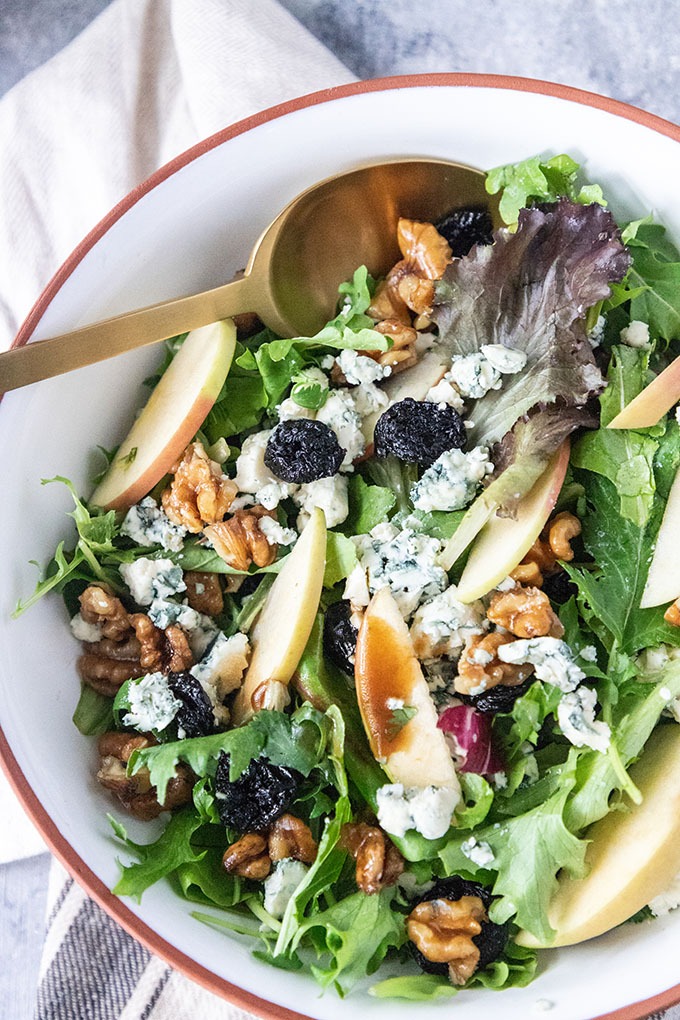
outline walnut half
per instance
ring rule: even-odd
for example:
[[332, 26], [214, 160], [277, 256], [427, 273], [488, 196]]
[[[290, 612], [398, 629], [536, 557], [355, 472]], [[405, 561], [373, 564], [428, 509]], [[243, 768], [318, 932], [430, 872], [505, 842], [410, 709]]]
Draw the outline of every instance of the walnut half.
[[363, 822], [345, 824], [342, 829], [341, 844], [357, 862], [355, 875], [358, 888], [368, 896], [380, 892], [383, 888], [394, 884], [404, 868], [404, 861], [399, 851], [380, 828]]
[[488, 920], [486, 909], [478, 896], [463, 896], [459, 900], [435, 899], [418, 903], [407, 919], [407, 930], [409, 938], [428, 961], [448, 964], [450, 981], [456, 986], [463, 985], [474, 973], [479, 963], [480, 951], [473, 941], [474, 937], [480, 934], [482, 922]]

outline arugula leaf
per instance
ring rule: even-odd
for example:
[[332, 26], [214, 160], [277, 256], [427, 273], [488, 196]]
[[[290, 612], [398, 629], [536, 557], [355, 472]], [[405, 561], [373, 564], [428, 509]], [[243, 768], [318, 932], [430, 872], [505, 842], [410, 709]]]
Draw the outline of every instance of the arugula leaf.
[[348, 536], [366, 534], [378, 524], [386, 521], [396, 502], [396, 496], [392, 489], [386, 486], [368, 484], [360, 474], [356, 473], [350, 477], [348, 491], [349, 514], [342, 528], [343, 533]]
[[189, 539], [184, 542], [183, 548], [176, 552], [163, 550], [156, 555], [171, 559], [185, 571], [196, 571], [235, 575], [257, 574], [268, 573], [275, 574], [280, 571], [285, 561], [285, 556], [276, 560], [270, 565], [245, 571], [236, 569], [228, 565], [217, 553], [213, 548], [200, 544], [197, 539]]
[[[537, 964], [537, 954], [532, 950], [517, 946], [511, 939], [507, 944], [502, 957], [481, 970], [474, 973], [472, 977], [466, 984], [465, 988], [482, 987], [496, 990], [512, 987], [523, 987], [530, 983], [534, 976]], [[412, 1001], [431, 1001], [443, 998], [450, 998], [458, 994], [462, 989], [451, 984], [447, 977], [423, 973], [415, 975], [411, 974], [388, 978], [369, 988], [369, 994], [377, 998], [401, 998]]]
[[579, 589], [578, 601], [584, 618], [609, 651], [614, 641], [622, 652], [632, 652], [665, 642], [675, 645], [680, 644], [680, 633], [664, 621], [661, 609], [639, 609], [658, 521], [654, 516], [645, 529], [620, 515], [620, 496], [613, 483], [602, 476], [583, 471], [587, 510], [582, 522], [582, 536], [585, 547], [596, 565], [592, 570], [566, 563], [565, 568]]
[[192, 845], [192, 838], [203, 823], [193, 808], [186, 808], [173, 813], [166, 827], [156, 841], [146, 844], [137, 844], [129, 838], [124, 826], [109, 816], [110, 823], [116, 836], [134, 856], [138, 857], [138, 862], [130, 865], [121, 865], [121, 877], [112, 890], [116, 895], [128, 895], [139, 901], [144, 891], [151, 885], [173, 872], [184, 863], [201, 861], [206, 851], [197, 852]]
[[630, 287], [640, 288], [640, 292], [633, 296], [630, 305], [631, 318], [647, 322], [652, 336], [659, 336], [667, 340], [680, 337], [680, 254], [668, 237], [665, 228], [660, 225], [638, 220], [634, 234], [629, 234], [627, 241], [633, 257], [633, 262], [627, 282]]
[[522, 208], [535, 202], [553, 202], [563, 195], [580, 204], [598, 203], [606, 206], [600, 185], [577, 185], [577, 179], [580, 165], [565, 153], [544, 160], [539, 156], [531, 157], [518, 163], [500, 166], [488, 171], [485, 186], [488, 194], [502, 193], [499, 206], [501, 216], [506, 224], [513, 225], [517, 223], [519, 213]]
[[113, 715], [113, 700], [101, 694], [86, 684], [82, 684], [80, 696], [72, 718], [74, 723], [81, 734], [90, 736], [100, 734], [112, 729], [114, 724]]
[[[641, 528], [647, 523], [653, 508], [655, 491], [654, 460], [659, 444], [652, 436], [642, 431], [615, 430], [602, 427], [583, 436], [572, 451], [571, 460], [572, 467], [585, 469], [608, 478], [619, 492], [621, 516]], [[646, 385], [648, 370], [649, 353], [616, 345], [613, 349], [608, 374], [608, 385], [601, 398], [602, 426], [606, 426]]]

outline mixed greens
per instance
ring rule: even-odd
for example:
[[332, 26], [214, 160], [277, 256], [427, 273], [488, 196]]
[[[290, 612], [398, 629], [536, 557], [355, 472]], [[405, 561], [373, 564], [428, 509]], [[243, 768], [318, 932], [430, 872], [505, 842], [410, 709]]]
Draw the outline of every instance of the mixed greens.
[[[155, 842], [133, 842], [116, 814], [110, 825], [124, 861], [115, 893], [136, 898], [161, 878], [195, 905], [195, 919], [256, 943], [255, 956], [283, 969], [309, 970], [320, 984], [345, 994], [371, 976], [371, 995], [430, 1001], [476, 985], [497, 989], [528, 984], [537, 966], [536, 944], [551, 944], [549, 909], [561, 875], [585, 876], [590, 825], [642, 799], [629, 771], [659, 730], [680, 720], [680, 628], [663, 605], [640, 609], [657, 536], [680, 461], [680, 424], [672, 411], [646, 428], [608, 429], [609, 422], [680, 354], [680, 254], [650, 217], [617, 226], [597, 185], [582, 183], [577, 163], [561, 155], [493, 169], [486, 178], [504, 225], [459, 258], [417, 223], [403, 222], [402, 261], [385, 281], [374, 281], [362, 266], [340, 290], [338, 314], [314, 337], [281, 339], [266, 329], [238, 332], [232, 366], [186, 454], [131, 507], [105, 510], [81, 498], [65, 477], [74, 502], [75, 547], [62, 543], [21, 613], [47, 592], [61, 593], [83, 652], [79, 669], [84, 682], [73, 720], [83, 734], [99, 737], [100, 779], [136, 817], [168, 819]], [[408, 759], [409, 732], [423, 739], [426, 711], [395, 690], [381, 689], [390, 716], [379, 734], [371, 722], [370, 620], [385, 588], [396, 609], [395, 648], [406, 639], [428, 685], [434, 740], [446, 741], [453, 777], [450, 782], [400, 782], [389, 757], [396, 747]], [[457, 598], [466, 563], [489, 522], [514, 516], [571, 441], [568, 463], [534, 538], [511, 563], [512, 572], [467, 601]], [[285, 577], [305, 569], [292, 558], [315, 527], [325, 538], [317, 601], [305, 608], [304, 648], [287, 673], [266, 676], [242, 707], [256, 655], [282, 635], [257, 629], [272, 599], [287, 616]], [[472, 903], [471, 969], [425, 955], [414, 918], [429, 903]], [[548, 622], [542, 630], [520, 630], [513, 616], [493, 616], [510, 592], [533, 601]], [[555, 514], [571, 528], [562, 556], [547, 547]], [[166, 343], [164, 364], [147, 385], [158, 387], [187, 337]], [[226, 502], [220, 518], [202, 510], [200, 485]], [[376, 839], [384, 859], [370, 883], [361, 870]], [[287, 824], [297, 834], [282, 855], [271, 844]], [[441, 273], [427, 269], [431, 247], [447, 252]], [[187, 524], [182, 498], [199, 518], [198, 528]], [[474, 209], [474, 231], [489, 211]]]

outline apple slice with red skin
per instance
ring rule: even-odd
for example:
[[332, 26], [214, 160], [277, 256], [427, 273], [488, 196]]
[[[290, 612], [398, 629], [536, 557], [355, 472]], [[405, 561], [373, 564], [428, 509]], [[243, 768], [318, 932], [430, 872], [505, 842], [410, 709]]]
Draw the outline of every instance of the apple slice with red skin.
[[608, 425], [609, 429], [637, 429], [655, 426], [663, 417], [680, 399], [680, 357], [678, 357], [622, 409]]
[[670, 491], [662, 520], [655, 543], [654, 551], [640, 605], [642, 609], [658, 606], [673, 601], [680, 596], [680, 571], [678, 567], [678, 536], [680, 532], [680, 470], [676, 475]]
[[190, 332], [150, 396], [145, 406], [118, 450], [106, 474], [93, 493], [90, 502], [106, 509], [124, 510], [136, 503], [147, 494], [179, 458], [202, 424], [220, 392], [230, 368], [236, 341], [236, 329], [232, 319], [226, 319]]
[[570, 444], [567, 439], [554, 455], [545, 471], [532, 488], [518, 503], [516, 518], [493, 516], [481, 530], [472, 548], [457, 587], [457, 597], [461, 602], [470, 603], [482, 597], [498, 585], [522, 560], [540, 534], [554, 507], [563, 484], [569, 460]]
[[519, 931], [516, 940], [522, 946], [551, 948], [575, 944], [600, 935], [630, 918], [657, 896], [664, 893], [680, 870], [680, 726], [673, 724], [654, 730], [641, 759], [630, 769], [630, 776], [642, 795], [642, 802], [626, 811], [613, 811], [590, 827], [586, 834], [589, 844], [586, 854], [587, 876], [581, 879], [562, 876], [549, 908], [548, 919], [556, 934], [552, 942], [543, 944], [527, 931]]
[[[407, 626], [389, 589], [385, 586], [375, 594], [366, 610], [358, 635], [355, 659], [356, 695], [364, 726], [372, 752], [391, 780], [409, 787], [448, 787], [460, 794], [460, 786], [451, 755], [443, 732], [437, 728], [437, 713], [419, 663], [414, 651]], [[401, 725], [395, 710], [395, 703], [407, 710], [409, 718]]]
[[252, 696], [261, 685], [273, 682], [287, 685], [293, 676], [306, 645], [316, 618], [324, 578], [327, 537], [325, 518], [322, 509], [314, 508], [309, 520], [273, 583], [250, 635], [252, 655], [243, 685], [236, 697], [232, 712], [234, 724], [239, 726], [254, 714]]

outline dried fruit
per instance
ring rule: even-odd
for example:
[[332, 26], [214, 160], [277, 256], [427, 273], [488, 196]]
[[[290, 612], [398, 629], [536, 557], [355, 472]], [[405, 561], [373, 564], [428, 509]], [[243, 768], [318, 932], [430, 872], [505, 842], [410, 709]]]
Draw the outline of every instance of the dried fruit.
[[269, 828], [275, 820], [287, 811], [297, 794], [302, 778], [301, 774], [294, 769], [273, 764], [266, 758], [253, 759], [239, 778], [232, 782], [229, 778], [230, 759], [228, 754], [221, 752], [215, 776], [216, 802], [222, 823], [241, 832], [260, 832]]
[[276, 476], [286, 482], [300, 484], [307, 483], [337, 474], [346, 453], [339, 443], [336, 435], [324, 422], [300, 418], [281, 421], [276, 427], [268, 440], [264, 455], [264, 463]]
[[341, 669], [350, 676], [354, 676], [354, 660], [358, 631], [351, 621], [351, 608], [349, 603], [342, 599], [327, 608], [324, 620], [323, 642], [325, 654]]
[[491, 216], [487, 208], [481, 205], [460, 208], [453, 211], [443, 217], [436, 225], [437, 231], [445, 237], [449, 244], [454, 257], [466, 256], [474, 245], [487, 245], [493, 243], [493, 224]]
[[542, 589], [552, 602], [558, 605], [564, 605], [570, 598], [578, 593], [578, 587], [564, 570], [560, 570], [545, 577], [543, 581]]
[[[430, 901], [438, 899], [444, 899], [455, 902], [464, 897], [479, 897], [487, 911], [492, 899], [491, 890], [476, 882], [465, 880], [455, 876], [437, 881], [433, 888], [423, 895], [418, 902]], [[481, 921], [481, 933], [471, 939], [479, 950], [480, 958], [476, 969], [480, 970], [499, 957], [507, 944], [509, 933], [509, 924], [500, 925], [490, 921]], [[444, 963], [435, 963], [425, 957], [411, 941], [409, 947], [418, 965], [426, 972], [448, 975], [448, 965]]]
[[448, 450], [463, 447], [467, 437], [462, 418], [453, 408], [447, 405], [442, 407], [432, 401], [418, 401], [408, 397], [389, 407], [380, 417], [375, 425], [374, 442], [376, 456], [383, 457], [392, 454], [401, 460], [430, 467], [440, 455]]
[[168, 678], [168, 685], [174, 696], [182, 702], [182, 706], [177, 712], [175, 719], [178, 729], [188, 738], [206, 736], [214, 732], [215, 724], [213, 709], [210, 700], [197, 679], [187, 672], [171, 673]]
[[535, 679], [531, 677], [522, 684], [515, 686], [498, 685], [475, 695], [464, 695], [456, 692], [456, 696], [467, 705], [472, 706], [480, 712], [494, 714], [511, 712], [514, 704], [517, 699], [527, 693]]

